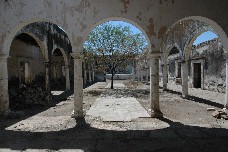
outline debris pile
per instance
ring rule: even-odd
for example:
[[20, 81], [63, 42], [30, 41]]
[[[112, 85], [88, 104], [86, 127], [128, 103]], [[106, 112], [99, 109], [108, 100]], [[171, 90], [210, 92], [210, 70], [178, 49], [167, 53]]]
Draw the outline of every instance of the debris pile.
[[228, 120], [228, 110], [225, 108], [224, 108], [220, 110], [215, 110], [212, 114], [212, 116], [218, 119], [223, 119]]
[[18, 108], [22, 108], [34, 106], [38, 105], [42, 105], [42, 106], [47, 104], [51, 99], [51, 94], [50, 94], [40, 87], [38, 86], [28, 86], [22, 85], [18, 88], [10, 88], [9, 91], [10, 105], [11, 109]]

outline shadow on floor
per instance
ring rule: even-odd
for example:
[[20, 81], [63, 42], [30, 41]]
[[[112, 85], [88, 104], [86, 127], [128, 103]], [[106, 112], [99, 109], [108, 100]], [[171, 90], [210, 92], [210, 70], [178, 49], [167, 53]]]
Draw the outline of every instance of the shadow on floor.
[[[208, 104], [206, 105], [213, 106], [219, 108], [224, 108], [224, 105], [223, 105], [219, 103], [214, 102], [209, 100], [198, 97], [193, 96], [189, 95], [185, 98], [187, 99], [198, 103]], [[182, 95], [182, 93], [181, 92], [173, 91], [175, 90], [166, 89], [167, 92], [175, 94]]]
[[4, 149], [17, 150], [36, 149], [43, 150], [41, 149], [58, 150], [62, 149], [65, 150], [74, 150], [79, 149], [87, 152], [91, 151], [95, 152], [106, 151], [127, 151], [131, 152], [140, 151], [154, 151], [158, 152], [163, 151], [168, 152], [172, 151], [193, 152], [191, 151], [198, 152], [214, 152], [212, 151], [220, 152], [228, 150], [228, 130], [220, 128], [209, 128], [194, 126], [190, 126], [182, 124], [179, 122], [174, 122], [166, 118], [159, 119], [163, 122], [169, 124], [169, 127], [161, 129], [147, 130], [128, 130], [124, 131], [106, 130], [91, 127], [89, 124], [87, 124], [84, 118], [74, 120], [78, 123], [74, 128], [53, 132], [34, 132], [18, 131], [0, 130], [0, 150], [6, 148]]

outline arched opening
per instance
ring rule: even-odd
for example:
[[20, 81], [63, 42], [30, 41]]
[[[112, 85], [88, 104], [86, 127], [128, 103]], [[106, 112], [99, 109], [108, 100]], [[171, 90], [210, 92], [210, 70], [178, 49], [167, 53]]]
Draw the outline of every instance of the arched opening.
[[[225, 33], [219, 25], [215, 22], [207, 18], [198, 16], [196, 17], [190, 17], [180, 20], [171, 27], [167, 33], [167, 38], [165, 43], [177, 43], [180, 47], [180, 51], [182, 55], [181, 62], [182, 82], [179, 91], [182, 92], [182, 96], [185, 97], [190, 96], [188, 95], [199, 97], [208, 100], [210, 100], [209, 96], [203, 96], [203, 94], [198, 93], [194, 93], [194, 89], [202, 89], [208, 91], [213, 91], [221, 93], [221, 95], [225, 92], [226, 88], [226, 59], [224, 55], [226, 52], [227, 43], [225, 44], [223, 43], [228, 41], [227, 37]], [[216, 100], [212, 100], [222, 105], [224, 104]], [[204, 40], [200, 40], [201, 37]]]
[[225, 85], [224, 85], [226, 81], [226, 65], [226, 61], [224, 55], [224, 51], [222, 42], [218, 35], [210, 31], [206, 31], [206, 32], [197, 34], [200, 36], [196, 36], [190, 41], [194, 43], [192, 45], [191, 52], [187, 54], [189, 54], [190, 66], [190, 83], [190, 87], [197, 88], [224, 93], [225, 93]]
[[[15, 37], [12, 42], [9, 54], [8, 65], [9, 88], [9, 103], [11, 109], [23, 108], [28, 104], [36, 104], [37, 101], [33, 101], [35, 98], [33, 93], [36, 93], [37, 89], [44, 90], [45, 84], [45, 76], [44, 78], [45, 67], [43, 63], [45, 62], [44, 54], [42, 54], [41, 48], [43, 48], [43, 46], [40, 47], [41, 43], [36, 41], [33, 37], [28, 34], [24, 33], [20, 33], [19, 35], [15, 36]], [[38, 86], [34, 89], [33, 87], [34, 85]]]
[[[91, 82], [90, 77], [91, 73], [90, 71], [87, 63], [91, 62], [90, 61], [91, 52], [97, 52], [96, 57], [101, 56], [111, 57], [110, 56], [110, 54], [114, 53], [115, 54], [122, 53], [123, 61], [125, 56], [126, 58], [125, 59], [132, 57], [130, 62], [126, 64], [121, 64], [125, 66], [123, 67], [120, 66], [122, 65], [118, 65], [118, 68], [114, 71], [116, 75], [117, 79], [122, 79], [130, 78], [133, 72], [135, 76], [135, 77], [139, 79], [141, 79], [138, 77], [147, 78], [146, 74], [149, 68], [147, 64], [146, 54], [151, 50], [150, 45], [150, 43], [148, 43], [148, 39], [144, 34], [144, 32], [142, 32], [138, 29], [138, 25], [136, 24], [132, 24], [131, 25], [132, 21], [128, 22], [128, 20], [115, 18], [113, 18], [109, 20], [105, 20], [96, 25], [90, 34], [88, 34], [88, 35], [87, 39], [84, 44], [84, 55], [85, 57], [83, 66], [89, 69], [84, 71], [84, 83], [86, 83], [88, 78], [90, 83]], [[118, 50], [115, 48], [120, 47], [115, 44], [117, 46], [104, 46], [107, 44], [108, 45], [112, 45], [113, 43], [108, 42], [108, 38], [109, 40], [111, 39], [110, 35], [112, 34], [116, 31], [112, 31], [113, 33], [108, 33], [107, 29], [107, 33], [98, 33], [100, 29], [105, 31], [106, 30], [101, 28], [105, 27], [103, 28], [109, 28], [115, 30], [119, 28], [121, 30], [125, 32], [122, 36], [127, 35], [129, 40], [128, 41], [134, 45], [130, 40], [134, 40], [138, 39], [139, 40], [135, 46], [132, 46], [131, 51], [130, 49], [126, 51], [124, 48]], [[105, 74], [107, 78], [112, 79], [113, 72], [110, 67], [105, 67], [107, 68], [100, 70], [105, 72], [100, 72], [100, 76], [96, 78], [100, 80], [105, 80], [104, 76]], [[102, 38], [102, 34], [103, 34], [103, 42], [105, 45], [102, 45], [102, 42], [97, 42], [96, 46], [91, 44], [88, 40], [95, 40], [95, 39], [91, 34], [93, 32], [93, 36], [95, 35], [97, 36], [96, 38]], [[98, 71], [98, 60], [96, 60], [96, 65], [92, 65], [92, 66], [97, 68], [96, 71]], [[140, 65], [140, 69], [139, 70], [135, 70], [136, 66], [138, 66]], [[121, 78], [120, 74], [124, 74], [126, 75]], [[136, 60], [141, 63], [137, 65]], [[114, 59], [117, 63], [117, 59], [113, 58], [112, 62]], [[95, 51], [95, 49], [99, 50], [100, 51]], [[137, 45], [141, 47], [137, 48]], [[121, 37], [121, 34], [118, 35]], [[114, 40], [117, 41], [118, 39]], [[116, 27], [116, 29], [113, 28]], [[138, 56], [137, 58], [135, 57]]]
[[[39, 105], [46, 106], [52, 99], [51, 90], [51, 83], [52, 55], [52, 51], [54, 47], [59, 47], [61, 51], [63, 60], [63, 65], [67, 65], [69, 68], [68, 59], [72, 51], [72, 47], [69, 39], [65, 32], [58, 26], [49, 22], [36, 22], [28, 24], [22, 25], [21, 24], [22, 28], [18, 30], [13, 39], [9, 52], [4, 53], [9, 53], [8, 68], [9, 73], [7, 75], [9, 78], [9, 82], [7, 86], [9, 94], [9, 100], [10, 106], [6, 108], [14, 109], [20, 109], [25, 107], [29, 107]], [[70, 88], [69, 69], [68, 67], [68, 82], [66, 86], [67, 90], [71, 89]], [[9, 47], [7, 40], [4, 44], [5, 48]], [[8, 35], [8, 40], [12, 39], [12, 35]], [[58, 49], [55, 56], [55, 57], [59, 55]], [[64, 83], [66, 84], [66, 80]], [[62, 69], [65, 70], [65, 68]], [[4, 110], [7, 111], [7, 109]]]
[[[149, 71], [148, 56], [150, 48], [149, 47], [149, 43], [143, 33], [134, 26], [124, 20], [109, 20], [105, 20], [105, 22], [101, 23], [94, 28], [88, 36], [85, 42], [84, 47], [84, 83], [86, 78], [90, 82], [91, 68], [91, 64], [95, 69], [95, 78], [98, 81], [107, 81], [106, 85], [104, 86], [106, 90], [103, 94], [110, 92], [109, 96], [105, 96], [105, 99], [101, 98], [97, 99], [95, 104], [93, 104], [97, 106], [92, 106], [86, 114], [90, 115], [103, 117], [104, 121], [128, 121], [134, 118], [140, 117], [140, 115], [145, 117], [149, 117], [148, 113], [144, 110], [135, 97], [129, 98], [124, 96], [120, 98], [121, 91], [128, 90], [129, 85], [125, 82], [130, 80], [134, 83], [135, 78], [142, 82], [135, 82], [137, 83], [141, 83], [149, 80]], [[103, 113], [103, 110], [113, 108], [111, 113]], [[131, 104], [135, 104], [135, 106], [131, 106]], [[137, 109], [142, 109], [138, 112]], [[115, 119], [113, 116], [116, 114]], [[117, 107], [114, 105], [120, 105]], [[128, 112], [122, 112], [124, 111], [130, 111]], [[105, 102], [106, 106], [103, 105]], [[102, 111], [98, 109], [103, 109]], [[149, 94], [149, 91], [146, 92]]]
[[51, 66], [52, 64], [51, 76], [52, 74], [51, 89], [53, 91], [64, 91], [66, 88], [66, 66], [67, 60], [66, 62], [66, 57], [65, 53], [61, 49], [57, 48], [53, 51], [52, 56], [52, 61]]
[[166, 82], [176, 84], [181, 84], [181, 61], [180, 52], [177, 48], [177, 47], [174, 46], [170, 51], [168, 54], [167, 61], [167, 67], [168, 75], [167, 73], [168, 79], [167, 79], [168, 81]]

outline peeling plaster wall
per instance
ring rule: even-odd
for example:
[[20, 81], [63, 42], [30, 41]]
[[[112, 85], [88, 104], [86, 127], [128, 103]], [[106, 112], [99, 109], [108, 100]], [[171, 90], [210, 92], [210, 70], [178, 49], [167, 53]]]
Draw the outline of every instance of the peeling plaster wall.
[[225, 93], [226, 81], [226, 60], [223, 54], [224, 53], [223, 48], [223, 47], [220, 40], [219, 39], [215, 39], [201, 44], [192, 49], [191, 58], [192, 59], [196, 58], [195, 62], [196, 60], [197, 62], [197, 58], [199, 59], [203, 59], [205, 60], [204, 73], [204, 88], [207, 90], [209, 90], [221, 92]]
[[40, 22], [38, 23], [33, 23], [26, 26], [21, 29], [17, 34], [18, 35], [21, 33], [26, 33], [34, 35], [37, 39], [37, 41], [41, 43], [40, 45], [42, 45], [39, 47], [43, 47], [43, 53], [47, 60], [50, 60], [52, 55], [52, 51], [54, 46], [57, 48], [62, 48], [67, 59], [70, 57], [70, 53], [72, 53], [72, 47], [70, 41], [65, 32], [56, 25], [46, 22]]
[[[193, 79], [191, 63], [201, 63], [202, 60], [205, 61], [205, 65], [203, 66], [204, 74], [203, 88], [207, 90], [215, 91], [220, 92], [225, 92], [226, 82], [226, 60], [224, 54], [223, 46], [220, 39], [217, 38], [200, 44], [191, 48], [191, 52], [189, 62], [189, 67], [188, 74], [190, 78], [189, 81], [189, 86], [193, 88]], [[170, 80], [175, 83], [175, 79], [176, 71], [175, 62], [180, 59], [180, 58], [179, 54], [173, 54], [168, 57], [169, 73], [169, 82]]]
[[188, 58], [189, 54], [188, 53], [190, 52], [186, 52], [187, 48], [191, 43], [192, 40], [202, 33], [209, 30], [212, 31], [213, 31], [212, 27], [211, 27], [207, 24], [199, 21], [191, 20], [187, 20], [179, 22], [177, 24], [170, 29], [169, 30], [163, 38], [163, 49], [165, 54], [166, 54], [170, 53], [168, 52], [169, 50], [165, 47], [172, 45], [172, 44], [176, 44], [181, 48], [177, 48], [181, 51], [181, 59], [183, 59]]
[[120, 18], [124, 18], [135, 23], [143, 30], [144, 30], [152, 44], [151, 45], [153, 50], [159, 49], [162, 37], [162, 36], [169, 27], [182, 18], [190, 16], [203, 16], [211, 19], [218, 23], [224, 30], [227, 34], [228, 29], [227, 25], [228, 21], [225, 16], [228, 12], [226, 8], [228, 1], [224, 0], [217, 1], [209, 0], [205, 4], [205, 1], [194, 0], [190, 1], [186, 0], [159, 0], [155, 1], [147, 0], [114, 0], [110, 1], [104, 0], [69, 0], [65, 1], [61, 0], [42, 0], [38, 1], [34, 0], [9, 0], [0, 2], [0, 18], [1, 22], [0, 35], [0, 51], [6, 53], [8, 52], [7, 48], [10, 42], [9, 42], [18, 30], [27, 24], [36, 21], [49, 21], [58, 25], [64, 29], [69, 37], [73, 47], [73, 51], [82, 51], [83, 41], [95, 25], [101, 21], [107, 19]]

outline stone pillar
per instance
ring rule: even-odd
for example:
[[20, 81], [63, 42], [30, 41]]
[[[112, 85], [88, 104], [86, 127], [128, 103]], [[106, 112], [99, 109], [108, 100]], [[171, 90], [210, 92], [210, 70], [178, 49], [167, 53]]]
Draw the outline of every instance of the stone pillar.
[[132, 75], [132, 79], [135, 80], [135, 68], [134, 70], [135, 65], [134, 64], [134, 59], [132, 62], [132, 73], [131, 71]]
[[70, 90], [70, 78], [69, 69], [69, 65], [66, 65], [65, 67], [65, 71], [66, 85], [66, 91]]
[[137, 68], [137, 79], [139, 83], [140, 81], [140, 71], [138, 66]]
[[84, 60], [83, 64], [84, 70], [84, 84], [88, 83], [87, 82], [87, 75], [86, 64]]
[[164, 63], [163, 68], [163, 90], [167, 90], [168, 76], [168, 70], [167, 65], [168, 64]]
[[224, 107], [227, 108], [228, 108], [228, 54], [226, 57], [226, 86], [225, 99]]
[[50, 92], [51, 88], [50, 90], [50, 62], [44, 62], [45, 68], [45, 88], [47, 92]]
[[182, 81], [181, 79], [182, 85], [182, 97], [184, 98], [188, 96], [188, 62], [187, 61], [183, 61], [181, 64], [181, 77]]
[[144, 70], [140, 69], [140, 81], [143, 82], [143, 71]]
[[71, 116], [73, 118], [82, 118], [83, 116], [83, 86], [82, 69], [82, 65], [83, 55], [80, 53], [71, 53], [71, 55], [74, 59], [74, 110]]
[[9, 103], [8, 86], [8, 73], [7, 62], [8, 56], [6, 55], [0, 55], [0, 115], [7, 115], [9, 111]]
[[149, 79], [148, 81], [149, 74], [148, 67], [146, 67], [146, 84], [148, 84], [148, 83]]
[[155, 118], [159, 118], [163, 117], [163, 113], [160, 111], [159, 100], [159, 58], [161, 54], [162, 53], [151, 53], [150, 56], [150, 95], [151, 111], [151, 117]]
[[92, 65], [92, 80], [94, 83], [95, 79], [95, 72], [94, 65]]
[[89, 83], [91, 83], [92, 82], [92, 78], [91, 65], [88, 65], [89, 78]]

